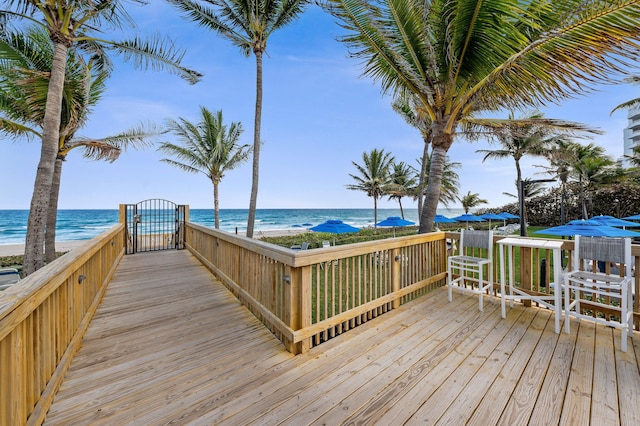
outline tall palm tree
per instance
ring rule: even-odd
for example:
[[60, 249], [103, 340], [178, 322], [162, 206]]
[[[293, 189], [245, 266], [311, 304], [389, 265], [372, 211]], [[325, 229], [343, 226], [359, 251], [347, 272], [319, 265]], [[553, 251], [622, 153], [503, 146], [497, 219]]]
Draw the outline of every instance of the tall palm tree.
[[[520, 162], [524, 156], [544, 157], [551, 145], [565, 136], [570, 135], [578, 131], [588, 131], [597, 132], [580, 124], [548, 119], [542, 121], [543, 115], [538, 111], [529, 113], [517, 120], [511, 112], [506, 122], [502, 121], [491, 123], [475, 123], [476, 126], [486, 126], [491, 142], [499, 143], [499, 148], [491, 150], [486, 149], [476, 150], [477, 153], [484, 154], [483, 163], [488, 159], [498, 159], [513, 158], [516, 170], [516, 182], [519, 194], [524, 194], [524, 189], [520, 189], [523, 183], [521, 166]], [[517, 196], [519, 205], [524, 206], [524, 200]], [[526, 227], [524, 231], [526, 236]]]
[[[522, 205], [522, 220], [524, 224], [528, 223], [528, 213], [526, 201], [530, 200], [532, 198], [542, 196], [545, 190], [544, 183], [536, 181], [530, 178], [526, 178], [521, 181], [516, 181], [515, 183], [517, 194], [513, 194], [505, 192], [503, 194], [517, 199], [520, 204], [519, 194], [522, 194], [523, 197], [521, 207]], [[521, 229], [523, 229], [526, 237], [527, 230], [526, 226]], [[522, 191], [520, 191], [520, 187], [522, 184]]]
[[572, 166], [575, 162], [575, 155], [576, 151], [574, 147], [577, 143], [570, 140], [560, 139], [547, 150], [545, 156], [549, 163], [549, 167], [544, 167], [547, 169], [547, 173], [553, 175], [556, 179], [560, 180], [561, 200], [560, 222], [563, 226], [566, 222], [566, 198], [567, 188]]
[[[440, 192], [439, 203], [446, 207], [459, 200], [459, 195], [458, 190], [460, 186], [459, 176], [455, 170], [461, 167], [461, 163], [451, 161], [449, 156], [446, 156], [442, 178], [441, 190]], [[426, 161], [419, 159], [415, 160], [420, 164], [426, 164], [426, 167], [423, 167], [425, 174], [423, 179], [426, 185], [429, 181], [429, 173], [431, 160], [431, 156], [427, 154]], [[414, 200], [424, 198], [425, 194], [423, 186], [422, 193], [418, 187], [417, 191], [413, 194]]]
[[629, 61], [637, 60], [637, 44], [640, 39], [640, 0], [608, 1], [563, 0], [550, 2], [524, 2], [517, 0], [426, 0], [383, 0], [374, 3], [367, 0], [326, 0], [328, 9], [338, 18], [347, 33], [342, 39], [350, 49], [351, 55], [364, 63], [364, 74], [380, 82], [383, 92], [395, 94], [407, 92], [419, 97], [431, 120], [433, 150], [429, 183], [420, 224], [420, 232], [431, 231], [438, 203], [445, 155], [450, 149], [460, 122], [481, 112], [524, 109], [562, 100], [594, 88], [594, 84], [614, 81]]
[[461, 204], [465, 212], [465, 214], [469, 213], [470, 209], [478, 206], [481, 204], [487, 204], [488, 200], [480, 198], [480, 196], [477, 192], [472, 194], [469, 190], [468, 193], [460, 198]]
[[213, 185], [215, 228], [219, 230], [219, 185], [226, 172], [235, 168], [247, 160], [251, 150], [250, 145], [239, 145], [238, 141], [243, 130], [240, 122], [233, 122], [227, 127], [223, 122], [222, 110], [212, 113], [205, 107], [200, 107], [201, 121], [196, 124], [190, 122], [183, 118], [168, 121], [168, 127], [181, 141], [181, 145], [165, 142], [160, 145], [158, 150], [176, 159], [164, 158], [162, 161], [191, 173], [201, 173], [208, 177]]
[[217, 33], [239, 48], [244, 55], [248, 56], [253, 53], [256, 59], [256, 97], [254, 127], [252, 182], [246, 236], [253, 237], [257, 202], [259, 175], [259, 165], [261, 141], [262, 94], [263, 55], [266, 51], [268, 38], [273, 32], [282, 28], [295, 20], [304, 10], [310, 0], [275, 0], [271, 1], [255, 0], [166, 0], [188, 15], [187, 16], [194, 22]]
[[394, 199], [398, 200], [401, 216], [404, 220], [404, 212], [401, 200], [402, 198], [410, 195], [415, 192], [416, 182], [416, 170], [411, 166], [403, 162], [393, 162], [391, 165], [390, 178], [390, 182], [384, 189], [390, 200]]
[[[145, 68], [151, 66], [155, 69], [165, 69], [178, 74], [193, 84], [201, 75], [180, 65], [184, 53], [175, 48], [172, 42], [159, 39], [143, 40], [137, 37], [131, 40], [120, 41], [106, 40], [100, 31], [101, 27], [121, 28], [125, 25], [133, 25], [133, 21], [123, 7], [124, 0], [101, 0], [88, 2], [79, 0], [16, 0], [7, 3], [8, 8], [0, 13], [23, 17], [46, 28], [54, 45], [54, 52], [47, 93], [40, 158], [37, 170], [31, 202], [25, 244], [24, 268], [23, 272], [27, 275], [40, 268], [43, 264], [42, 251], [49, 205], [49, 192], [51, 191], [58, 146], [66, 64], [69, 49], [77, 48], [86, 52], [90, 56], [101, 56], [104, 67], [108, 64], [105, 54], [106, 50], [112, 50], [122, 55], [125, 60], [131, 60], [136, 67]], [[143, 0], [131, 0], [132, 3], [144, 4]]]
[[[69, 50], [69, 57], [66, 65], [63, 100], [57, 153], [49, 198], [49, 207], [46, 220], [45, 243], [45, 258], [48, 263], [56, 258], [55, 242], [58, 200], [63, 165], [70, 151], [77, 148], [82, 149], [84, 158], [114, 162], [123, 150], [129, 147], [140, 147], [146, 145], [146, 139], [158, 133], [146, 130], [140, 126], [122, 133], [105, 138], [76, 137], [76, 132], [85, 125], [92, 111], [92, 107], [99, 101], [104, 91], [106, 81], [110, 73], [109, 69], [95, 66], [94, 60], [90, 59], [88, 63], [74, 50]], [[24, 33], [5, 33], [0, 38], [0, 46], [10, 60], [0, 61], [0, 131], [15, 139], [33, 139], [42, 137], [49, 73], [53, 58], [53, 45], [46, 31], [41, 28], [28, 28]]]
[[385, 153], [384, 150], [373, 149], [370, 153], [364, 152], [362, 155], [363, 165], [352, 162], [360, 175], [349, 174], [356, 182], [356, 184], [346, 185], [347, 189], [365, 192], [368, 196], [373, 198], [374, 202], [374, 229], [378, 221], [377, 220], [377, 200], [385, 194], [385, 188], [390, 182], [390, 175], [389, 171], [394, 159], [390, 153]]
[[[428, 163], [430, 160], [428, 147], [431, 141], [431, 121], [427, 111], [420, 107], [421, 102], [418, 97], [407, 92], [401, 95], [396, 97], [392, 105], [393, 109], [410, 125], [416, 128], [420, 133], [423, 140], [423, 152], [422, 157], [419, 161], [418, 184], [416, 190], [418, 194], [424, 194], [424, 188], [426, 184], [426, 179], [428, 167]], [[421, 217], [423, 202], [423, 196], [417, 197], [418, 207], [418, 217]]]
[[574, 162], [572, 166], [572, 174], [577, 180], [579, 184], [579, 197], [581, 205], [582, 218], [587, 220], [588, 214], [585, 193], [590, 192], [598, 181], [599, 177], [606, 173], [607, 169], [613, 167], [615, 163], [610, 157], [606, 156], [604, 148], [591, 143], [587, 145], [577, 144], [573, 146], [574, 152]]

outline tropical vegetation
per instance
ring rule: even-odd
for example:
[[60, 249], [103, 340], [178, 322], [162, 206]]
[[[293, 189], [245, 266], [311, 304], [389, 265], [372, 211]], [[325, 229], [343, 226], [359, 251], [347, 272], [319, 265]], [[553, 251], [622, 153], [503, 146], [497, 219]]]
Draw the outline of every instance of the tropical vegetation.
[[365, 192], [368, 197], [372, 197], [374, 202], [374, 228], [377, 223], [377, 205], [378, 199], [387, 194], [386, 190], [392, 182], [390, 174], [390, 169], [395, 160], [391, 153], [384, 152], [384, 149], [374, 149], [369, 153], [365, 152], [361, 155], [363, 164], [352, 162], [358, 173], [349, 175], [357, 182], [346, 186], [347, 189]]
[[[631, 109], [636, 108], [640, 106], [640, 97], [637, 97], [616, 106], [611, 112], [612, 113], [618, 110], [623, 109]], [[625, 82], [632, 84], [640, 84], [640, 76], [636, 75], [625, 78]]]
[[[80, 149], [84, 158], [113, 162], [119, 157], [122, 151], [129, 147], [135, 148], [145, 146], [148, 139], [157, 133], [152, 128], [146, 129], [142, 126], [106, 138], [91, 138], [76, 134], [86, 124], [93, 108], [103, 96], [110, 70], [96, 65], [92, 57], [87, 60], [75, 50], [69, 50], [66, 66], [59, 137], [51, 189], [49, 193], [49, 208], [46, 219], [45, 242], [45, 258], [47, 263], [56, 259], [55, 243], [58, 201], [63, 164], [72, 150]], [[13, 139], [41, 139], [44, 123], [49, 78], [53, 57], [53, 45], [45, 29], [34, 27], [21, 32], [8, 32], [0, 36], [0, 46], [5, 60], [0, 60], [0, 131]]]
[[493, 122], [489, 120], [485, 123], [479, 124], [488, 129], [486, 135], [490, 141], [499, 144], [498, 149], [486, 149], [476, 150], [477, 153], [484, 154], [483, 163], [488, 159], [499, 159], [512, 158], [515, 164], [517, 196], [519, 204], [523, 207], [522, 215], [526, 222], [526, 209], [524, 197], [525, 187], [523, 180], [520, 161], [526, 156], [543, 157], [551, 147], [568, 137], [573, 136], [578, 132], [601, 133], [582, 124], [550, 119], [543, 119], [543, 114], [536, 111], [527, 114], [517, 120], [512, 112], [506, 121]]
[[251, 152], [250, 145], [242, 145], [238, 143], [243, 130], [241, 123], [232, 121], [228, 126], [224, 124], [222, 109], [213, 113], [205, 107], [200, 108], [201, 121], [194, 124], [183, 118], [176, 120], [169, 120], [167, 126], [170, 132], [177, 136], [181, 144], [166, 142], [161, 143], [158, 150], [174, 158], [165, 158], [161, 161], [191, 173], [201, 173], [208, 177], [213, 185], [213, 192], [215, 223], [215, 228], [219, 229], [220, 225], [219, 202], [219, 186], [226, 172], [234, 169], [247, 160]]
[[431, 231], [439, 200], [445, 157], [453, 143], [459, 127], [476, 119], [480, 113], [533, 108], [586, 92], [597, 84], [617, 81], [626, 71], [627, 63], [637, 59], [637, 45], [640, 40], [640, 1], [591, 2], [582, 0], [562, 0], [551, 2], [523, 2], [515, 0], [456, 0], [395, 0], [372, 3], [366, 0], [327, 0], [327, 9], [338, 18], [346, 33], [342, 40], [350, 49], [351, 56], [363, 62], [363, 74], [379, 82], [383, 92], [417, 97], [430, 120], [432, 155], [430, 175], [420, 222], [420, 232]]
[[385, 191], [390, 200], [397, 200], [400, 210], [402, 219], [405, 219], [404, 210], [402, 204], [402, 198], [410, 196], [415, 192], [417, 171], [413, 167], [403, 162], [394, 162], [391, 163], [391, 167], [389, 184], [386, 186]]
[[487, 204], [489, 200], [482, 199], [478, 193], [471, 193], [469, 190], [468, 193], [461, 197], [460, 200], [462, 207], [467, 215], [471, 209], [476, 207], [482, 204]]
[[188, 0], [166, 0], [186, 14], [189, 19], [201, 26], [211, 30], [228, 40], [246, 56], [253, 54], [256, 60], [256, 96], [254, 128], [252, 182], [246, 236], [253, 237], [258, 192], [261, 137], [262, 104], [263, 94], [263, 56], [267, 48], [267, 42], [272, 33], [284, 27], [294, 21], [304, 10], [308, 4], [308, 0], [276, 0], [267, 2], [258, 0], [212, 0], [208, 1]]
[[[191, 83], [195, 83], [202, 75], [181, 65], [184, 53], [170, 40], [164, 40], [158, 37], [148, 40], [136, 37], [130, 40], [117, 41], [105, 39], [101, 30], [108, 27], [110, 30], [132, 24], [133, 21], [123, 6], [124, 1], [115, 0], [90, 2], [74, 0], [67, 1], [17, 0], [5, 3], [7, 9], [0, 10], [1, 14], [20, 17], [29, 22], [36, 23], [46, 29], [53, 44], [54, 51], [47, 90], [46, 104], [43, 121], [41, 153], [36, 175], [30, 209], [25, 246], [24, 273], [27, 275], [42, 267], [44, 260], [42, 254], [51, 190], [58, 147], [67, 58], [69, 49], [76, 49], [91, 58], [95, 58], [95, 66], [108, 67], [112, 66], [106, 52], [112, 51], [121, 55], [136, 67], [145, 69], [151, 67], [176, 73]], [[144, 4], [143, 0], [132, 0], [132, 3]]]

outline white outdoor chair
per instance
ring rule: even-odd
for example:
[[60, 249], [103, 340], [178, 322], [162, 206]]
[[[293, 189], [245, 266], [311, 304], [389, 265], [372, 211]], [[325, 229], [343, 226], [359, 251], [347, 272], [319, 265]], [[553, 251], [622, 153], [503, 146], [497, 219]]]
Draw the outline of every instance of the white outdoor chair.
[[[489, 289], [490, 299], [493, 300], [493, 269], [492, 265], [493, 253], [493, 231], [482, 231], [462, 230], [460, 240], [460, 248], [459, 255], [449, 256], [448, 261], [448, 300], [452, 302], [452, 290], [455, 288], [463, 293], [468, 292], [479, 295], [479, 310], [483, 311], [483, 293]], [[486, 257], [480, 257], [481, 252], [485, 252]], [[454, 271], [456, 271], [458, 276], [454, 279]], [[488, 271], [485, 276], [485, 265]]]
[[[633, 330], [633, 284], [631, 246], [631, 238], [584, 237], [576, 236], [572, 265], [564, 276], [564, 294], [565, 330], [568, 334], [570, 330], [570, 317], [589, 319], [601, 324], [621, 329], [622, 339], [621, 350], [626, 353], [627, 345], [627, 336], [632, 336]], [[610, 273], [587, 271], [586, 264], [592, 264], [594, 260], [619, 263], [622, 273], [614, 274]], [[590, 307], [598, 307], [619, 312], [619, 321], [612, 318], [610, 314], [601, 317], [584, 314], [583, 309]], [[620, 303], [609, 304], [612, 299]]]

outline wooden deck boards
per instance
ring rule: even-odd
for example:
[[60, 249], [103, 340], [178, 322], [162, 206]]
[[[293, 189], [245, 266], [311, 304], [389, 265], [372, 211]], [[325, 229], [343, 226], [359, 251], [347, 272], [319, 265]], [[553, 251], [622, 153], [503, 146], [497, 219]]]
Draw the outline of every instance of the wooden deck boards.
[[291, 424], [466, 424], [640, 424], [640, 336], [636, 335], [626, 354], [620, 351], [620, 331], [583, 321], [571, 323], [572, 334], [555, 334], [551, 311], [517, 305], [502, 320], [498, 302], [486, 303], [484, 313], [477, 310], [477, 298], [456, 294], [451, 304], [442, 289], [376, 319], [299, 356], [292, 356], [250, 313], [185, 250], [126, 255], [113, 280], [46, 418], [46, 425], [141, 424]]

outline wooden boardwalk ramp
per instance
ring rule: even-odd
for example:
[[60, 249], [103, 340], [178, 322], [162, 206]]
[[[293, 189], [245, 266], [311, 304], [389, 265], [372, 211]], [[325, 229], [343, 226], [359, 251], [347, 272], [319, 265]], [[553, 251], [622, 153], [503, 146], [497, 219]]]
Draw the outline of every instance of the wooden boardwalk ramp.
[[446, 290], [440, 289], [298, 356], [291, 355], [188, 251], [165, 251], [124, 257], [46, 418], [46, 425], [258, 424], [265, 425], [286, 424], [290, 425], [355, 423], [388, 425], [405, 424], [596, 424], [640, 424], [640, 374], [638, 368], [640, 337], [636, 334], [626, 353], [620, 351], [620, 332], [588, 322], [572, 323], [572, 333], [556, 335], [550, 311], [516, 306], [504, 321], [500, 316], [499, 303], [485, 303], [485, 312], [478, 312], [477, 298], [456, 294], [452, 303], [447, 302]]

